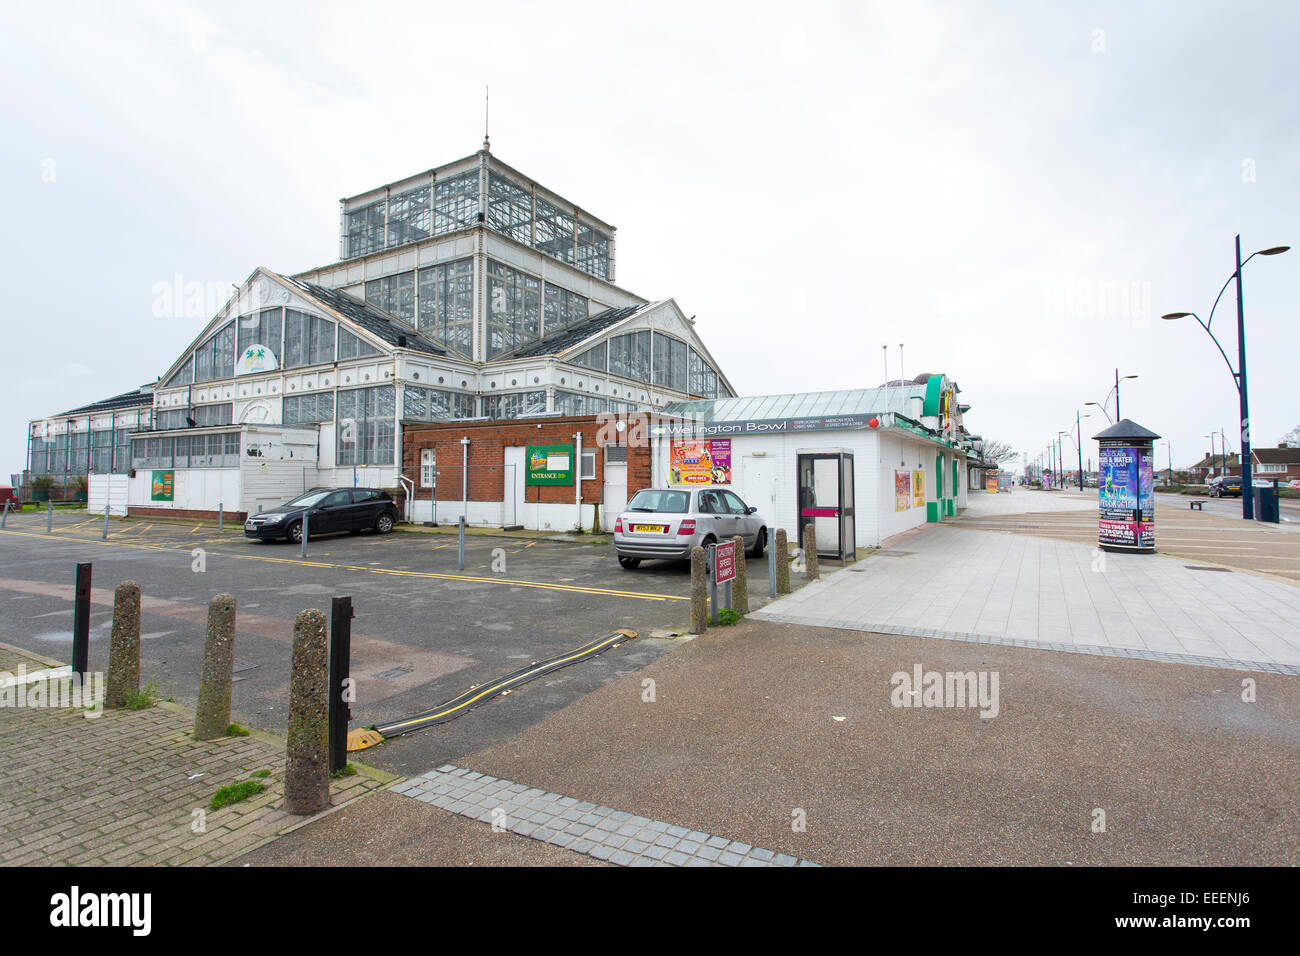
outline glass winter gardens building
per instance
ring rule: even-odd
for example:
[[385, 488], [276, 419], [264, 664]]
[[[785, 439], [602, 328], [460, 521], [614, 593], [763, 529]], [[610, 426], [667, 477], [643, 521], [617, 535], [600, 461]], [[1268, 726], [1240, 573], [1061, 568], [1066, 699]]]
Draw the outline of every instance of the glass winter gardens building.
[[[718, 364], [673, 299], [647, 300], [615, 285], [615, 228], [500, 162], [485, 149], [472, 156], [341, 201], [339, 261], [290, 277], [259, 267], [160, 377], [138, 430], [130, 432], [129, 465], [118, 455], [111, 470], [128, 472], [131, 510], [253, 512], [313, 485], [398, 486], [404, 423], [657, 410], [674, 401], [734, 395]], [[58, 446], [77, 446], [82, 433], [102, 426], [80, 411], [32, 423], [28, 473], [69, 472]], [[98, 467], [83, 457], [79, 472]]]

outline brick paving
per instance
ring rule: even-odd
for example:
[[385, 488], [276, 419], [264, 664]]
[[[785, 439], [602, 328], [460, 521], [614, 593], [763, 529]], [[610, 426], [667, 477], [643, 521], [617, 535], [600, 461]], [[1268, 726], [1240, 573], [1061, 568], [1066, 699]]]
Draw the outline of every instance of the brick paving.
[[516, 834], [622, 866], [817, 866], [812, 862], [723, 837], [599, 805], [446, 764], [436, 770], [395, 785], [393, 791], [469, 818], [506, 829]]
[[[283, 811], [284, 740], [262, 732], [203, 743], [192, 741], [193, 713], [167, 701], [139, 711], [105, 711], [91, 718], [83, 710], [0, 707], [0, 862], [4, 865], [215, 865], [256, 848], [317, 818], [292, 816]], [[331, 783], [333, 810], [383, 786], [395, 778], [367, 768]], [[269, 770], [263, 793], [214, 811], [208, 803], [219, 788], [248, 779], [257, 770]]]

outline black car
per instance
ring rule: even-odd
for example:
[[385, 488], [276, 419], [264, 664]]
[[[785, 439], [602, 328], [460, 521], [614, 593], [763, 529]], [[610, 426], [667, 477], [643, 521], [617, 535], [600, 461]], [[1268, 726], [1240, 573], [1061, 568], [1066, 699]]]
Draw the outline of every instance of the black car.
[[1208, 481], [1207, 492], [1209, 497], [1242, 497], [1242, 480], [1240, 476], [1227, 475], [1213, 477]]
[[306, 515], [309, 537], [345, 531], [356, 532], [371, 528], [381, 534], [390, 533], [398, 519], [398, 510], [390, 495], [382, 489], [358, 488], [320, 488], [309, 491], [276, 508], [250, 516], [244, 524], [245, 536], [265, 540], [287, 539], [296, 543], [302, 540], [303, 519]]

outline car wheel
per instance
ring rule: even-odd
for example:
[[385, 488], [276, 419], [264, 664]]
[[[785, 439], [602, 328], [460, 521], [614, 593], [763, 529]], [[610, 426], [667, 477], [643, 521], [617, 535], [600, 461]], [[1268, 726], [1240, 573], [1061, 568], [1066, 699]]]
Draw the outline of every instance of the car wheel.
[[394, 524], [391, 514], [383, 513], [377, 518], [375, 524], [375, 530], [380, 534], [386, 534], [392, 531]]
[[640, 566], [641, 559], [632, 557], [619, 556], [618, 561], [623, 568], [629, 570], [633, 570]]
[[750, 557], [759, 558], [763, 557], [766, 540], [766, 529], [761, 527], [756, 535], [753, 549], [750, 553]]
[[288, 528], [286, 537], [290, 542], [297, 543], [301, 543], [302, 539], [302, 521], [296, 521]]

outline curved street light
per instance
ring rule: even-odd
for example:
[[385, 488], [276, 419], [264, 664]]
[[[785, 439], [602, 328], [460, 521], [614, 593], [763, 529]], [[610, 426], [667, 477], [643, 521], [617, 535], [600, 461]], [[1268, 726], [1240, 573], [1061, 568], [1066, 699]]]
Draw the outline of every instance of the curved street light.
[[[1223, 285], [1210, 311], [1209, 318], [1203, 322], [1195, 312], [1173, 312], [1162, 315], [1162, 319], [1173, 320], [1189, 317], [1194, 317], [1215, 343], [1229, 368], [1239, 395], [1239, 404], [1241, 436], [1241, 455], [1243, 519], [1250, 520], [1254, 519], [1254, 512], [1249, 420], [1246, 351], [1244, 337], [1244, 301], [1241, 275], [1243, 266], [1257, 255], [1274, 256], [1288, 251], [1290, 246], [1283, 245], [1271, 247], [1253, 253], [1243, 261], [1241, 257], [1240, 234], [1235, 237], [1236, 268]], [[1214, 312], [1228, 285], [1236, 279], [1238, 339], [1238, 368], [1234, 370], [1226, 353], [1211, 329]]]

